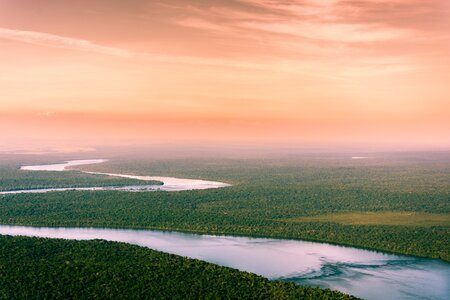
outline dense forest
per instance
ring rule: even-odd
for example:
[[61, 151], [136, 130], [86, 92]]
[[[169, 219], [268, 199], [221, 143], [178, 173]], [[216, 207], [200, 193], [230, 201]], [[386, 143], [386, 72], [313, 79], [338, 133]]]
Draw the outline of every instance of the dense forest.
[[78, 171], [52, 172], [46, 172], [26, 171], [7, 168], [0, 166], [0, 191], [5, 191], [27, 189], [63, 188], [102, 186], [114, 186], [162, 184], [161, 182], [153, 181], [144, 181], [132, 179], [114, 177], [102, 175], [84, 174]]
[[73, 241], [20, 237], [0, 236], [0, 299], [356, 299], [339, 292], [309, 287], [302, 287], [288, 282], [272, 282], [261, 276], [192, 259], [164, 253], [141, 247], [120, 243], [108, 242], [99, 240], [91, 241]]
[[91, 171], [113, 172], [142, 175], [154, 175], [175, 176], [223, 181], [234, 185], [227, 188], [196, 191], [131, 193], [112, 191], [11, 195], [0, 197], [0, 223], [47, 226], [84, 226], [126, 228], [146, 228], [255, 236], [264, 236], [316, 240], [407, 254], [450, 260], [448, 248], [450, 228], [447, 221], [428, 225], [422, 223], [403, 225], [387, 224], [383, 221], [366, 225], [318, 221], [302, 217], [354, 212], [375, 212], [424, 213], [437, 216], [437, 220], [450, 219], [450, 155], [446, 153], [431, 153], [409, 154], [400, 153], [396, 154], [377, 154], [364, 160], [351, 160], [349, 156], [327, 154], [269, 158], [250, 158], [154, 159], [143, 157], [117, 158], [105, 164], [82, 166]]

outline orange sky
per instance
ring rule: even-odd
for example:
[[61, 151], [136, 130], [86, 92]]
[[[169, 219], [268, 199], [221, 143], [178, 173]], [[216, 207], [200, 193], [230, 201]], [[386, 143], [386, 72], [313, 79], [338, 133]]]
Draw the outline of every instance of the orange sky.
[[85, 145], [166, 142], [254, 142], [272, 145], [276, 143], [301, 145], [326, 144], [365, 144], [437, 148], [450, 147], [450, 0], [365, 0], [221, 0], [151, 0], [0, 0], [0, 149], [55, 143], [76, 143]]

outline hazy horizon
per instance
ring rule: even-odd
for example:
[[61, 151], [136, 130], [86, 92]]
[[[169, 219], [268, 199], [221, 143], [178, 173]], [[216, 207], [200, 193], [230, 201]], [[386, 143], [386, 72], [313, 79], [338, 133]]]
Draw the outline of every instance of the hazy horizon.
[[360, 150], [369, 151], [450, 150], [450, 101], [448, 85], [450, 81], [450, 1], [391, 0], [387, 1], [246, 0], [208, 1], [109, 1], [0, 0], [0, 152], [17, 151], [42, 152], [51, 149], [83, 150], [108, 146], [169, 145], [176, 147], [241, 147], [313, 149], [339, 151]]

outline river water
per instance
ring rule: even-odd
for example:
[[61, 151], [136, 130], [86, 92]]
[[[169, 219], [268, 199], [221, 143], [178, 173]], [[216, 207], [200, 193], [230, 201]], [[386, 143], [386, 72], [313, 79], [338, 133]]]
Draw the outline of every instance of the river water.
[[204, 235], [146, 230], [131, 230], [88, 228], [43, 228], [0, 225], [0, 234], [82, 240], [99, 239], [122, 242], [146, 247], [165, 252], [189, 257], [258, 274], [269, 278], [291, 281], [304, 285], [310, 285], [337, 290], [367, 299], [449, 299], [450, 264], [438, 260], [396, 255], [323, 243], [291, 240], [222, 236]]
[[[170, 177], [154, 176], [141, 176], [124, 174], [112, 173], [94, 172], [80, 171], [88, 174], [103, 175], [117, 177], [127, 178], [145, 181], [159, 181], [163, 183], [163, 185], [135, 185], [127, 186], [89, 187], [57, 188], [32, 189], [3, 191], [1, 191], [0, 195], [32, 193], [62, 192], [67, 191], [87, 191], [110, 190], [114, 190], [130, 192], [145, 192], [158, 190], [163, 191], [176, 192], [174, 191], [197, 190], [228, 187], [230, 184], [220, 182], [195, 179], [190, 179]], [[104, 159], [92, 159], [90, 160], [74, 160], [63, 163], [42, 165], [26, 166], [22, 166], [20, 170], [29, 171], [58, 171], [56, 172], [67, 171], [68, 167], [102, 163], [108, 161]]]
[[[138, 245], [169, 253], [195, 258], [244, 271], [252, 272], [269, 278], [290, 281], [305, 285], [317, 286], [337, 290], [367, 299], [450, 299], [450, 264], [439, 260], [397, 255], [323, 243], [291, 240], [222, 236], [204, 235], [146, 230], [134, 230], [87, 228], [46, 228], [0, 225], [0, 234], [82, 240], [101, 239]], [[173, 191], [225, 187], [229, 184], [219, 182], [163, 177], [144, 176], [104, 173], [93, 173], [145, 180], [157, 180], [165, 182], [163, 186], [145, 186], [139, 191], [161, 187], [168, 191]], [[106, 160], [84, 160], [44, 166], [24, 166], [23, 170], [46, 171], [63, 171], [69, 166], [104, 162]], [[90, 187], [81, 189], [101, 190], [110, 188]], [[127, 191], [140, 187], [120, 187]], [[31, 191], [23, 190], [9, 192], [14, 193]], [[49, 189], [43, 192], [63, 189]]]

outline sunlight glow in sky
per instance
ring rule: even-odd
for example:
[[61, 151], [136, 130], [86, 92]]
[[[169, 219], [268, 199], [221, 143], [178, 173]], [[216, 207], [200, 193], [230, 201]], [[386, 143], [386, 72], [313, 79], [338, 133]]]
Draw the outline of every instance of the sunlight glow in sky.
[[130, 0], [0, 0], [0, 147], [68, 141], [83, 145], [125, 143], [182, 142], [252, 142], [266, 144], [359, 144], [440, 148], [450, 146], [450, 1], [436, 0], [202, 0], [195, 1], [175, 0]]

